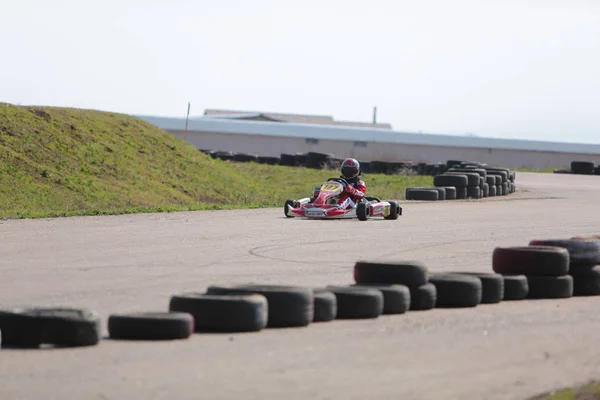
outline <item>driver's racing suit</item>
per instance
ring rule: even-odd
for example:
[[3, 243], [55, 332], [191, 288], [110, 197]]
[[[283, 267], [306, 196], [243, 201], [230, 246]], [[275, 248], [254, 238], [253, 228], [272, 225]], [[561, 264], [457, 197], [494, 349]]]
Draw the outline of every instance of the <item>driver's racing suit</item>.
[[358, 177], [346, 181], [350, 183], [344, 187], [344, 192], [340, 194], [338, 202], [338, 208], [343, 209], [350, 209], [355, 207], [357, 202], [364, 198], [366, 191], [366, 185], [364, 181]]

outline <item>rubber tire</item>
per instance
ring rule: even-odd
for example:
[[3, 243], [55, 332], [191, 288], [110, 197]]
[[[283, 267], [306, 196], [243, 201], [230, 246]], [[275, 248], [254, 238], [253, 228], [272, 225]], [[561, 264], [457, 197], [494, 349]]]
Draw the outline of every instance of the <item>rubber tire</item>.
[[575, 174], [579, 174], [592, 175], [594, 174], [595, 166], [594, 162], [582, 161], [572, 161], [570, 165], [571, 169], [571, 171]]
[[479, 186], [468, 186], [467, 189], [467, 198], [470, 198], [477, 199], [481, 198], [481, 191]]
[[233, 286], [209, 286], [206, 293], [220, 295], [259, 294], [265, 296], [268, 302], [268, 318], [267, 327], [271, 328], [278, 327], [301, 327], [309, 325], [314, 318], [314, 297], [312, 289], [291, 286], [269, 285], [237, 285]]
[[439, 198], [439, 192], [435, 189], [427, 189], [407, 188], [405, 196], [407, 200], [416, 200], [433, 201], [437, 201]]
[[431, 283], [427, 283], [420, 286], [409, 286], [411, 296], [410, 311], [421, 311], [430, 310], [435, 308], [437, 300], [437, 290], [435, 285]]
[[485, 169], [481, 168], [451, 168], [446, 172], [457, 172], [476, 173], [478, 174], [485, 179], [486, 177], [487, 179], [487, 172]]
[[494, 175], [488, 175], [486, 178], [486, 184], [487, 182], [489, 186], [496, 186], [496, 176]]
[[501, 185], [496, 185], [496, 196], [502, 196], [503, 194], [503, 186]]
[[555, 246], [564, 248], [568, 250], [570, 262], [572, 264], [600, 264], [600, 240], [562, 239], [551, 239], [547, 240], [531, 240], [528, 244], [539, 246]]
[[314, 298], [314, 315], [313, 322], [325, 322], [335, 320], [337, 313], [337, 298], [335, 294], [329, 290], [317, 288], [313, 290]]
[[444, 187], [440, 187], [445, 189], [445, 199], [448, 200], [455, 200], [456, 198], [457, 190], [455, 187], [451, 186], [442, 186]]
[[439, 274], [432, 274], [428, 281], [436, 286], [437, 294], [436, 308], [452, 308], [475, 307], [482, 302], [482, 281], [476, 277], [449, 273], [441, 273]]
[[297, 201], [293, 200], [286, 200], [284, 207], [284, 215], [288, 218], [294, 218], [294, 216], [292, 215], [288, 215], [287, 210], [288, 205], [289, 205], [294, 208], [298, 207], [297, 206]]
[[185, 312], [191, 314], [194, 318], [194, 331], [199, 332], [253, 332], [262, 330], [267, 326], [269, 309], [267, 297], [257, 294], [231, 295], [209, 295], [200, 293], [190, 292], [171, 296], [169, 310], [175, 312]]
[[569, 254], [567, 250], [559, 247], [539, 246], [528, 246], [524, 247], [498, 247], [494, 249], [492, 257], [492, 267], [494, 272], [502, 274], [516, 274], [546, 276], [557, 276], [566, 275], [569, 270]]
[[527, 276], [529, 289], [527, 298], [532, 299], [545, 299], [568, 298], [573, 297], [574, 287], [574, 281], [572, 276], [568, 275], [561, 276]]
[[410, 299], [411, 301], [410, 291], [408, 287], [404, 285], [394, 284], [377, 284], [358, 283], [351, 286], [354, 287], [359, 287], [372, 288], [382, 292], [384, 299], [384, 306], [382, 314], [388, 315], [389, 314], [402, 314], [407, 312], [410, 307]]
[[451, 272], [453, 273], [475, 277], [481, 280], [482, 284], [482, 293], [481, 304], [492, 304], [501, 302], [504, 298], [504, 279], [501, 274], [491, 273], [467, 272]]
[[112, 339], [136, 340], [172, 340], [188, 338], [194, 331], [194, 319], [191, 314], [182, 312], [138, 312], [140, 313], [117, 314], [110, 315], [108, 321], [108, 328], [109, 334]]
[[384, 217], [384, 219], [389, 220], [397, 220], [399, 217], [400, 206], [399, 203], [393, 201], [389, 201], [389, 202], [391, 206], [390, 213], [391, 214], [386, 217]]
[[488, 197], [495, 197], [497, 193], [497, 188], [494, 184], [494, 186], [489, 186], [489, 188]]
[[368, 203], [362, 202], [357, 203], [356, 212], [357, 218], [361, 221], [366, 221], [369, 219], [370, 215], [370, 206]]
[[467, 185], [464, 186], [479, 186], [480, 180], [480, 176], [478, 173], [466, 172], [447, 172], [443, 175], [450, 176], [466, 176], [467, 178]]
[[353, 276], [356, 283], [363, 284], [375, 283], [376, 284], [399, 284], [409, 286], [420, 286], [425, 285], [428, 281], [428, 271], [425, 265], [418, 261], [396, 262], [376, 262], [358, 261], [355, 263]]
[[486, 198], [489, 197], [489, 185], [486, 183], [484, 183], [483, 186], [482, 194], [482, 198]]
[[36, 348], [43, 344], [48, 344], [63, 347], [73, 347], [92, 346], [98, 344], [101, 339], [101, 325], [100, 318], [97, 312], [93, 310], [70, 308], [29, 308], [25, 309], [0, 310], [0, 329], [3, 335], [3, 346], [7, 346], [31, 348]]
[[516, 301], [526, 299], [529, 291], [528, 281], [525, 275], [514, 274], [516, 275], [502, 275], [504, 280], [504, 294], [503, 301]]
[[499, 183], [497, 179], [496, 185], [499, 185], [508, 181], [508, 172], [505, 170], [499, 170], [495, 169], [485, 168], [487, 172], [488, 175], [500, 176], [501, 178], [500, 182]]
[[458, 188], [457, 186], [456, 191], [456, 199], [466, 199], [467, 197], [467, 187], [462, 187]]
[[446, 191], [445, 187], [437, 187], [433, 186], [435, 187], [419, 187], [407, 188], [407, 190], [415, 191], [426, 190], [435, 190], [438, 192], [438, 196], [437, 200], [445, 200], [446, 198]]
[[600, 265], [591, 265], [583, 266], [581, 265], [571, 269], [569, 273], [573, 278], [574, 281], [573, 296], [595, 296], [600, 295]]
[[439, 187], [451, 186], [457, 188], [462, 187], [466, 187], [468, 183], [468, 178], [463, 175], [435, 175], [433, 182], [434, 186]]
[[330, 286], [324, 288], [334, 293], [337, 301], [337, 310], [336, 319], [368, 319], [377, 318], [383, 313], [384, 307], [384, 297], [382, 292], [378, 290], [369, 288]]

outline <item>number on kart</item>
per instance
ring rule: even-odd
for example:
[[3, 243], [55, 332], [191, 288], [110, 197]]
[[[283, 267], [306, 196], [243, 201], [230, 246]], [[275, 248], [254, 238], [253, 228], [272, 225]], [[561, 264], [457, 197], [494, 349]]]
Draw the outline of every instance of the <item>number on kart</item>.
[[331, 192], [335, 191], [339, 188], [339, 184], [324, 184], [321, 188], [321, 190], [327, 192]]

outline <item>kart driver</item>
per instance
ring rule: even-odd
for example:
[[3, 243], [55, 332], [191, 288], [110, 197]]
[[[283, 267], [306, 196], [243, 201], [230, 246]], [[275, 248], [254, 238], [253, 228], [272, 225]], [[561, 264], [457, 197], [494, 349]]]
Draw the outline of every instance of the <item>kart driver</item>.
[[361, 171], [359, 162], [356, 159], [348, 158], [343, 161], [341, 169], [342, 176], [349, 184], [344, 187], [344, 192], [339, 197], [338, 208], [343, 209], [347, 209], [354, 208], [358, 202], [364, 198], [366, 191], [366, 187], [365, 183], [360, 176]]

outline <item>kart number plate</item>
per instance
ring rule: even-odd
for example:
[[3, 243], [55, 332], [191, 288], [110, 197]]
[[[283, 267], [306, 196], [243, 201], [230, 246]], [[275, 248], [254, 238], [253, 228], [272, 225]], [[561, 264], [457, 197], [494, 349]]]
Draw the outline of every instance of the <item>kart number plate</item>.
[[391, 209], [390, 205], [385, 205], [383, 209], [383, 216], [386, 217], [390, 215], [390, 207]]
[[321, 187], [321, 191], [326, 192], [333, 192], [339, 189], [340, 185], [338, 184], [325, 184]]
[[305, 210], [305, 214], [308, 216], [323, 216], [324, 214], [323, 210], [317, 209], [313, 209], [315, 210]]

